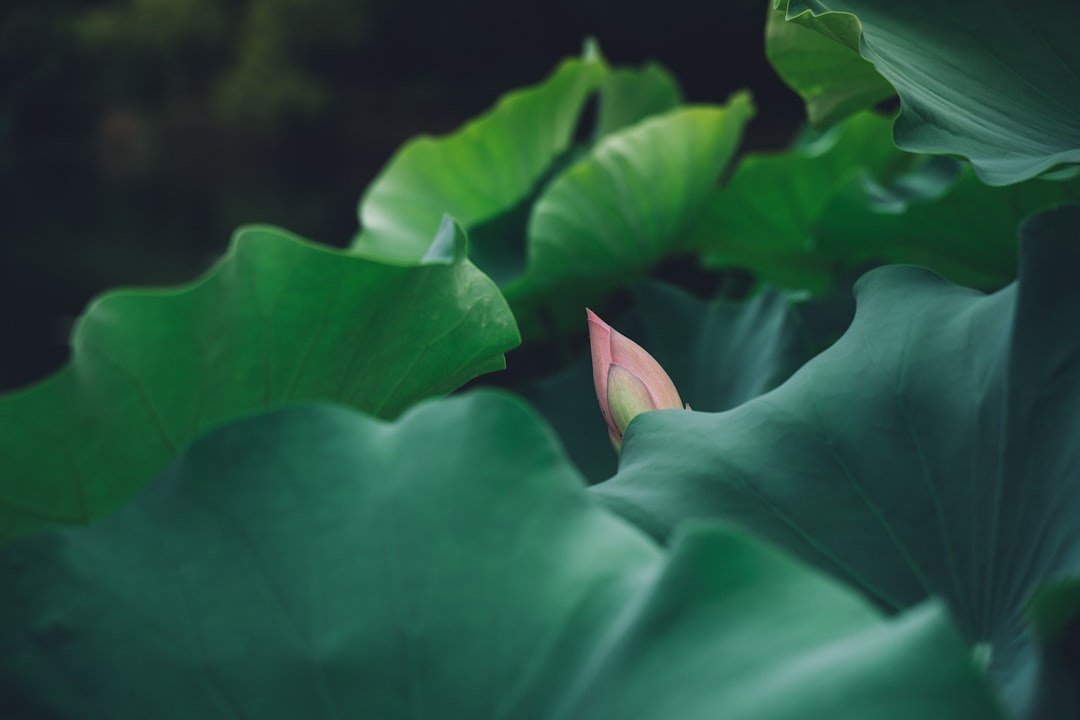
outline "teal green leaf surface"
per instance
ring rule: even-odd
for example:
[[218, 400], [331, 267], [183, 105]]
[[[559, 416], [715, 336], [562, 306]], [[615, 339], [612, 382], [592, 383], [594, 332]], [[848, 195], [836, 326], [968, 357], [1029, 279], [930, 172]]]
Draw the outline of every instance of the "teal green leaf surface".
[[915, 158], [897, 150], [889, 137], [889, 119], [867, 112], [853, 117], [809, 144], [781, 153], [750, 155], [742, 160], [727, 186], [712, 191], [707, 207], [689, 234], [689, 243], [700, 251], [703, 264], [714, 267], [737, 267], [751, 270], [761, 281], [775, 286], [821, 292], [831, 287], [838, 272], [845, 269], [819, 251], [815, 225], [832, 200], [852, 184], [868, 177], [883, 181], [910, 167]]
[[389, 419], [422, 398], [446, 394], [477, 375], [504, 367], [503, 353], [520, 342], [513, 317], [495, 285], [466, 260], [463, 231], [448, 220], [433, 245], [429, 264], [411, 267], [385, 266], [310, 243], [268, 226], [239, 230], [225, 258], [201, 280], [180, 289], [115, 291], [92, 303], [73, 331], [71, 364], [40, 384], [0, 398], [0, 542], [44, 524], [86, 522], [110, 512], [161, 471], [192, 440], [221, 421], [292, 402], [317, 399], [337, 401]]
[[862, 30], [860, 52], [895, 89], [902, 103], [894, 131], [897, 145], [912, 152], [956, 154], [970, 159], [979, 178], [990, 185], [1004, 185], [1025, 180], [1063, 164], [1080, 164], [1080, 43], [1076, 42], [1080, 19], [1080, 2], [1061, 0], [1033, 3], [1022, 0], [987, 0], [976, 5], [925, 0], [790, 0], [787, 18], [803, 14], [850, 13], [859, 19]]
[[[847, 289], [841, 294], [796, 304], [777, 292], [765, 292], [747, 301], [701, 300], [676, 287], [650, 281], [632, 288], [632, 309], [612, 323], [617, 330], [642, 346], [658, 361], [672, 379], [683, 400], [699, 411], [725, 411], [775, 388], [846, 329], [854, 309]], [[611, 478], [617, 468], [617, 457], [611, 445], [594, 390], [590, 353], [586, 351], [573, 365], [554, 375], [531, 382], [518, 389], [557, 431], [568, 455], [591, 484]]]
[[606, 290], [641, 279], [658, 261], [683, 249], [685, 231], [696, 221], [738, 146], [742, 130], [755, 111], [748, 95], [740, 92], [725, 106], [691, 106], [653, 117], [624, 130], [605, 136], [587, 155], [554, 180], [536, 202], [529, 220], [526, 274], [503, 289], [520, 321], [536, 303], [573, 309], [573, 322], [578, 324], [580, 307]]
[[1080, 260], [1080, 207], [1072, 206], [1038, 214], [1023, 225], [1019, 282], [990, 295], [952, 285], [920, 268], [894, 266], [873, 271], [857, 283], [857, 312], [849, 332], [777, 389], [725, 413], [652, 412], [634, 419], [624, 439], [619, 474], [592, 489], [612, 506], [659, 538], [690, 518], [724, 519], [769, 539], [859, 587], [886, 608], [904, 609], [934, 594], [947, 599], [969, 640], [989, 648], [990, 670], [1018, 718], [1074, 717], [1078, 707], [1074, 684], [1042, 652], [1025, 618], [1026, 603], [1041, 585], [1080, 572], [1080, 360], [1080, 285], [1074, 279]]
[[861, 27], [857, 18], [847, 13], [828, 13], [818, 17], [808, 13], [787, 21], [788, 0], [777, 0], [767, 19], [765, 38], [766, 55], [771, 65], [784, 82], [803, 98], [810, 123], [820, 129], [829, 127], [857, 112], [892, 97], [895, 93], [892, 87], [877, 71], [872, 64], [859, 55], [859, 40]]
[[389, 425], [341, 408], [315, 406], [280, 410], [217, 429], [199, 441], [129, 506], [91, 528], [47, 531], [0, 551], [5, 587], [0, 597], [0, 704], [18, 717], [159, 719], [235, 717], [284, 718], [398, 717], [689, 720], [729, 716], [756, 720], [897, 720], [909, 718], [990, 720], [1001, 717], [987, 684], [938, 603], [886, 621], [859, 595], [736, 531], [711, 525], [686, 528], [668, 552], [591, 500], [548, 429], [518, 401], [492, 392], [426, 403]]
[[499, 215], [526, 199], [549, 171], [558, 156], [570, 148], [578, 118], [585, 103], [607, 71], [600, 55], [590, 54], [582, 59], [568, 59], [541, 84], [506, 94], [493, 109], [447, 137], [419, 136], [403, 146], [365, 192], [359, 207], [361, 229], [352, 246], [353, 253], [375, 259], [402, 262], [415, 261], [423, 255], [444, 214], [449, 213], [468, 228]]

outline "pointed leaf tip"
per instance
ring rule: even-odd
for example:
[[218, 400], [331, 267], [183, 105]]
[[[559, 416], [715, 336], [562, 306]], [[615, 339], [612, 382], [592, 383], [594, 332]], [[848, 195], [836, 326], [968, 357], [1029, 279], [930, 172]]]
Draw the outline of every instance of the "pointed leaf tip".
[[602, 54], [598, 40], [594, 36], [589, 36], [584, 40], [582, 50], [582, 60], [588, 62], [594, 62], [602, 59]]
[[443, 215], [439, 228], [422, 260], [422, 264], [452, 264], [467, 257], [467, 233], [457, 220], [447, 213]]

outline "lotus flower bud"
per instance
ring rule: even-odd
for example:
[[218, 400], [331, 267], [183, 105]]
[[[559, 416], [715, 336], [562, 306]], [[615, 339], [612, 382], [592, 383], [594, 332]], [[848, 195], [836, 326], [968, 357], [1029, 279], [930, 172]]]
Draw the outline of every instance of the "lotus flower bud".
[[622, 435], [632, 419], [643, 412], [660, 409], [682, 409], [683, 403], [671, 379], [654, 358], [638, 345], [612, 328], [591, 311], [587, 309], [595, 391], [613, 444], [617, 450], [621, 447]]

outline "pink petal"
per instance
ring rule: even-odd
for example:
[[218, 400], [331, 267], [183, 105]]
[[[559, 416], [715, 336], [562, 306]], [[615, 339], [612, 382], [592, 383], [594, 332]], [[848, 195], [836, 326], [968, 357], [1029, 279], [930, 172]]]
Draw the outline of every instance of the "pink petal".
[[609, 327], [610, 337], [610, 362], [623, 366], [637, 377], [647, 387], [656, 409], [683, 409], [683, 404], [678, 392], [670, 378], [657, 361], [636, 343]]
[[599, 404], [604, 418], [609, 428], [614, 427], [608, 405], [607, 394], [607, 383], [608, 369], [612, 362], [610, 337], [613, 330], [608, 325], [587, 307], [587, 314], [589, 330], [594, 386]]

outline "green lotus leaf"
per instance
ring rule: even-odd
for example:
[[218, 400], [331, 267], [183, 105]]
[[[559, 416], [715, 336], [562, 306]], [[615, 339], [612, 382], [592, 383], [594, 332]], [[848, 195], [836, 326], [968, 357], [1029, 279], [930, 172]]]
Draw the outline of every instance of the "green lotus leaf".
[[868, 112], [853, 117], [816, 140], [785, 152], [750, 155], [741, 161], [727, 186], [712, 191], [706, 208], [690, 232], [688, 242], [700, 250], [703, 264], [713, 267], [737, 267], [751, 270], [761, 281], [775, 286], [821, 292], [831, 287], [837, 274], [847, 269], [819, 251], [815, 231], [818, 220], [831, 201], [853, 183], [867, 177], [885, 180], [906, 169], [917, 159], [897, 150], [889, 137], [890, 120]]
[[820, 292], [830, 287], [838, 276], [871, 263], [889, 262], [922, 265], [958, 283], [981, 289], [999, 289], [1016, 278], [1016, 226], [1033, 212], [1080, 200], [1080, 178], [1051, 182], [1037, 178], [1006, 187], [988, 186], [978, 180], [968, 165], [948, 158], [915, 156], [897, 151], [889, 139], [888, 119], [869, 113], [854, 116], [815, 140], [781, 153], [750, 155], [743, 160], [726, 188], [717, 190], [690, 236], [706, 265], [749, 269], [763, 282], [796, 290]]
[[766, 57], [782, 80], [803, 98], [810, 123], [820, 129], [830, 127], [855, 113], [892, 97], [895, 93], [892, 87], [877, 71], [872, 64], [859, 55], [859, 38], [862, 30], [857, 17], [844, 13], [829, 13], [819, 16], [807, 13], [787, 21], [788, 0], [777, 0], [767, 19], [765, 38]]
[[334, 400], [389, 419], [422, 398], [448, 393], [475, 376], [504, 367], [503, 352], [520, 342], [513, 317], [494, 284], [465, 259], [465, 237], [456, 224], [445, 222], [426, 265], [403, 268], [379, 264], [313, 244], [268, 226], [238, 230], [226, 257], [201, 280], [180, 289], [115, 291], [93, 302], [73, 330], [71, 363], [56, 375], [33, 387], [0, 397], [0, 543], [39, 526], [57, 523], [83, 523], [111, 512], [156, 475], [197, 436], [227, 419], [301, 400]]
[[820, 254], [837, 265], [852, 267], [870, 261], [921, 265], [960, 285], [987, 290], [997, 290], [1015, 279], [1018, 250], [1015, 228], [1033, 212], [1070, 203], [1080, 203], [1080, 179], [1055, 182], [1035, 179], [1003, 187], [987, 186], [977, 179], [969, 166], [960, 167], [959, 174], [939, 185], [936, 166], [955, 162], [937, 157], [911, 173], [897, 179], [888, 193], [898, 188], [905, 194], [895, 207], [876, 207], [868, 199], [881, 188], [851, 187], [836, 196], [822, 212], [814, 231]]
[[658, 538], [692, 518], [723, 519], [767, 538], [855, 585], [886, 608], [900, 611], [935, 595], [947, 599], [967, 638], [989, 655], [990, 669], [1017, 718], [1073, 717], [1078, 708], [1074, 682], [1053, 657], [1045, 657], [1025, 617], [1028, 600], [1043, 584], [1080, 574], [1080, 444], [1080, 285], [1074, 281], [1080, 253], [1075, 235], [1080, 207], [1072, 206], [1040, 213], [1023, 225], [1019, 281], [992, 295], [955, 286], [921, 268], [894, 266], [871, 271], [856, 286], [857, 311], [850, 330], [777, 389], [723, 414], [665, 411], [642, 414], [627, 428], [618, 475], [592, 490]]
[[988, 0], [975, 6], [929, 0], [789, 0], [787, 19], [811, 13], [822, 18], [828, 13], [845, 13], [857, 17], [862, 33], [859, 50], [895, 89], [902, 105], [893, 133], [899, 147], [915, 152], [961, 155], [971, 161], [979, 178], [990, 185], [1004, 185], [1025, 180], [1061, 165], [1080, 164], [1080, 44], [1075, 40], [1080, 23], [1080, 5], [1073, 0], [1054, 0], [1034, 4], [1021, 0]]
[[[549, 181], [556, 177], [586, 151], [583, 146], [568, 150], [552, 160], [542, 180], [538, 181], [524, 197], [495, 215], [470, 226], [470, 259], [501, 286], [505, 286], [521, 276], [526, 270], [526, 239], [529, 220], [534, 205]], [[595, 131], [597, 139], [652, 116], [669, 112], [681, 103], [681, 93], [674, 79], [658, 65], [647, 65], [641, 69], [618, 68], [605, 72], [597, 87], [598, 117]]]
[[283, 409], [217, 429], [201, 439], [129, 506], [91, 528], [47, 531], [1, 550], [0, 704], [18, 717], [194, 718], [491, 717], [562, 720], [744, 718], [782, 720], [1000, 719], [988, 686], [939, 604], [929, 603], [890, 621], [854, 592], [739, 532], [712, 526], [688, 527], [668, 552], [591, 500], [550, 432], [522, 403], [490, 392], [422, 404], [391, 425], [342, 408], [319, 406]]
[[[754, 113], [748, 94], [736, 94], [727, 106], [680, 107], [681, 93], [675, 79], [654, 63], [639, 69], [610, 69], [592, 44], [582, 60], [568, 60], [542, 84], [507, 95], [493, 110], [446, 138], [419, 137], [402, 148], [368, 189], [361, 203], [361, 230], [350, 251], [389, 262], [407, 262], [422, 257], [430, 231], [445, 211], [459, 219], [471, 234], [470, 259], [504, 289], [526, 338], [534, 339], [568, 327], [571, 313], [575, 322], [583, 302], [639, 278], [657, 261], [682, 250], [679, 235], [700, 211], [703, 199], [715, 184], [735, 152], [743, 127]], [[573, 145], [574, 135], [588, 99], [597, 98], [597, 118], [592, 144]]]
[[352, 251], [365, 257], [393, 261], [414, 261], [422, 257], [444, 214], [449, 212], [467, 228], [498, 216], [530, 196], [561, 154], [569, 150], [581, 110], [608, 70], [598, 52], [587, 52], [584, 58], [565, 60], [543, 83], [506, 94], [489, 113], [476, 118], [451, 135], [440, 138], [420, 135], [401, 148], [365, 192], [359, 207], [361, 231], [353, 242]]
[[669, 112], [682, 104], [682, 92], [675, 78], [658, 64], [648, 64], [640, 69], [620, 68], [612, 70], [603, 80], [600, 87], [596, 135], [599, 138], [635, 124], [649, 117]]
[[535, 203], [528, 223], [528, 254], [525, 274], [503, 288], [520, 322], [527, 327], [537, 308], [552, 309], [556, 319], [578, 324], [582, 304], [612, 288], [639, 280], [662, 259], [685, 250], [685, 232], [696, 221], [737, 148], [743, 128], [755, 111], [748, 94], [738, 93], [724, 106], [694, 106], [681, 108], [607, 135], [584, 157], [551, 182]]

